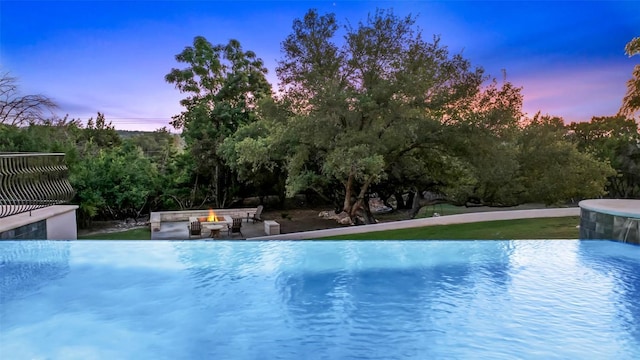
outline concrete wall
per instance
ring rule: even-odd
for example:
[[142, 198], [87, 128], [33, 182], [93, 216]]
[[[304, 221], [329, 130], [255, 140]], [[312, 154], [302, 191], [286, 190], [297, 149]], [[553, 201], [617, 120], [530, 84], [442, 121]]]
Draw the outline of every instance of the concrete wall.
[[26, 212], [10, 216], [4, 218], [0, 218], [0, 239], [6, 240], [19, 239], [23, 239], [42, 240], [46, 239], [55, 240], [73, 240], [77, 239], [76, 211], [78, 207], [77, 205], [55, 205]]
[[76, 215], [75, 211], [62, 212], [46, 219], [46, 227], [47, 239], [52, 240], [68, 240], [77, 239], [77, 230]]

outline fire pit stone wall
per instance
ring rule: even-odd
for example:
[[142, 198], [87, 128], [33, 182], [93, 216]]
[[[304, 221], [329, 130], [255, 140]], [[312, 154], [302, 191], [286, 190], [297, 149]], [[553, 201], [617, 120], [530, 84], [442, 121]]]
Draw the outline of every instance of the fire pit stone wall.
[[[187, 221], [192, 217], [199, 217], [208, 216], [208, 209], [202, 209], [200, 210], [168, 211], [154, 212], [150, 213], [150, 223], [152, 231], [159, 231], [162, 222], [172, 222]], [[258, 208], [233, 208], [229, 209], [213, 209], [217, 216], [228, 216], [232, 218], [252, 218], [255, 214]]]

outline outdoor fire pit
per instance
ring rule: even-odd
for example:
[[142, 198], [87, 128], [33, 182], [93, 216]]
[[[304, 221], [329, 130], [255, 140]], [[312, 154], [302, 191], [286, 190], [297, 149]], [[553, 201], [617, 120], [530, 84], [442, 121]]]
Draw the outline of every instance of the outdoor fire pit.
[[213, 210], [209, 210], [209, 215], [202, 217], [190, 217], [189, 220], [191, 222], [199, 221], [204, 228], [213, 225], [222, 225], [224, 228], [228, 225], [232, 225], [233, 221], [232, 216], [225, 215], [217, 216]]
[[232, 217], [227, 215], [217, 216], [214, 211], [210, 209], [208, 216], [200, 217], [190, 217], [189, 220], [191, 222], [200, 221], [202, 228], [210, 231], [210, 236], [215, 238], [219, 236], [220, 232], [221, 231], [228, 228], [233, 223]]

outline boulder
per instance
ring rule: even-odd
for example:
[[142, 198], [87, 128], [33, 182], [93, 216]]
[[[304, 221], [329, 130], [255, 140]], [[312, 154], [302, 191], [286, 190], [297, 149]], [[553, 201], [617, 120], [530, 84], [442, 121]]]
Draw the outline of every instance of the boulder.
[[383, 201], [379, 198], [375, 197], [373, 197], [369, 199], [369, 208], [371, 212], [372, 213], [376, 214], [385, 213], [392, 211], [393, 209], [385, 205]]
[[343, 211], [339, 214], [335, 215], [337, 216], [337, 222], [342, 225], [353, 225], [353, 222], [351, 218], [347, 213]]
[[336, 219], [337, 217], [335, 213], [331, 211], [322, 211], [317, 215], [321, 218], [326, 219]]
[[344, 211], [338, 214], [336, 214], [332, 211], [322, 211], [317, 215], [321, 218], [331, 220], [336, 220], [339, 224], [344, 225], [353, 225], [353, 222], [348, 213], [344, 212]]

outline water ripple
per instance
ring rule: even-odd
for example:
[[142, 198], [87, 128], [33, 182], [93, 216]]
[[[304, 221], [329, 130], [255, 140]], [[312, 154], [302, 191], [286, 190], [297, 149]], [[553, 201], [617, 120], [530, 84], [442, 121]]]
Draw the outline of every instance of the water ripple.
[[567, 241], [424, 241], [210, 242], [195, 241], [103, 244], [79, 243], [64, 246], [45, 243], [0, 243], [0, 320], [0, 345], [22, 358], [56, 358], [68, 350], [82, 358], [107, 358], [360, 359], [488, 358], [497, 359], [640, 358], [640, 247], [609, 242]]

